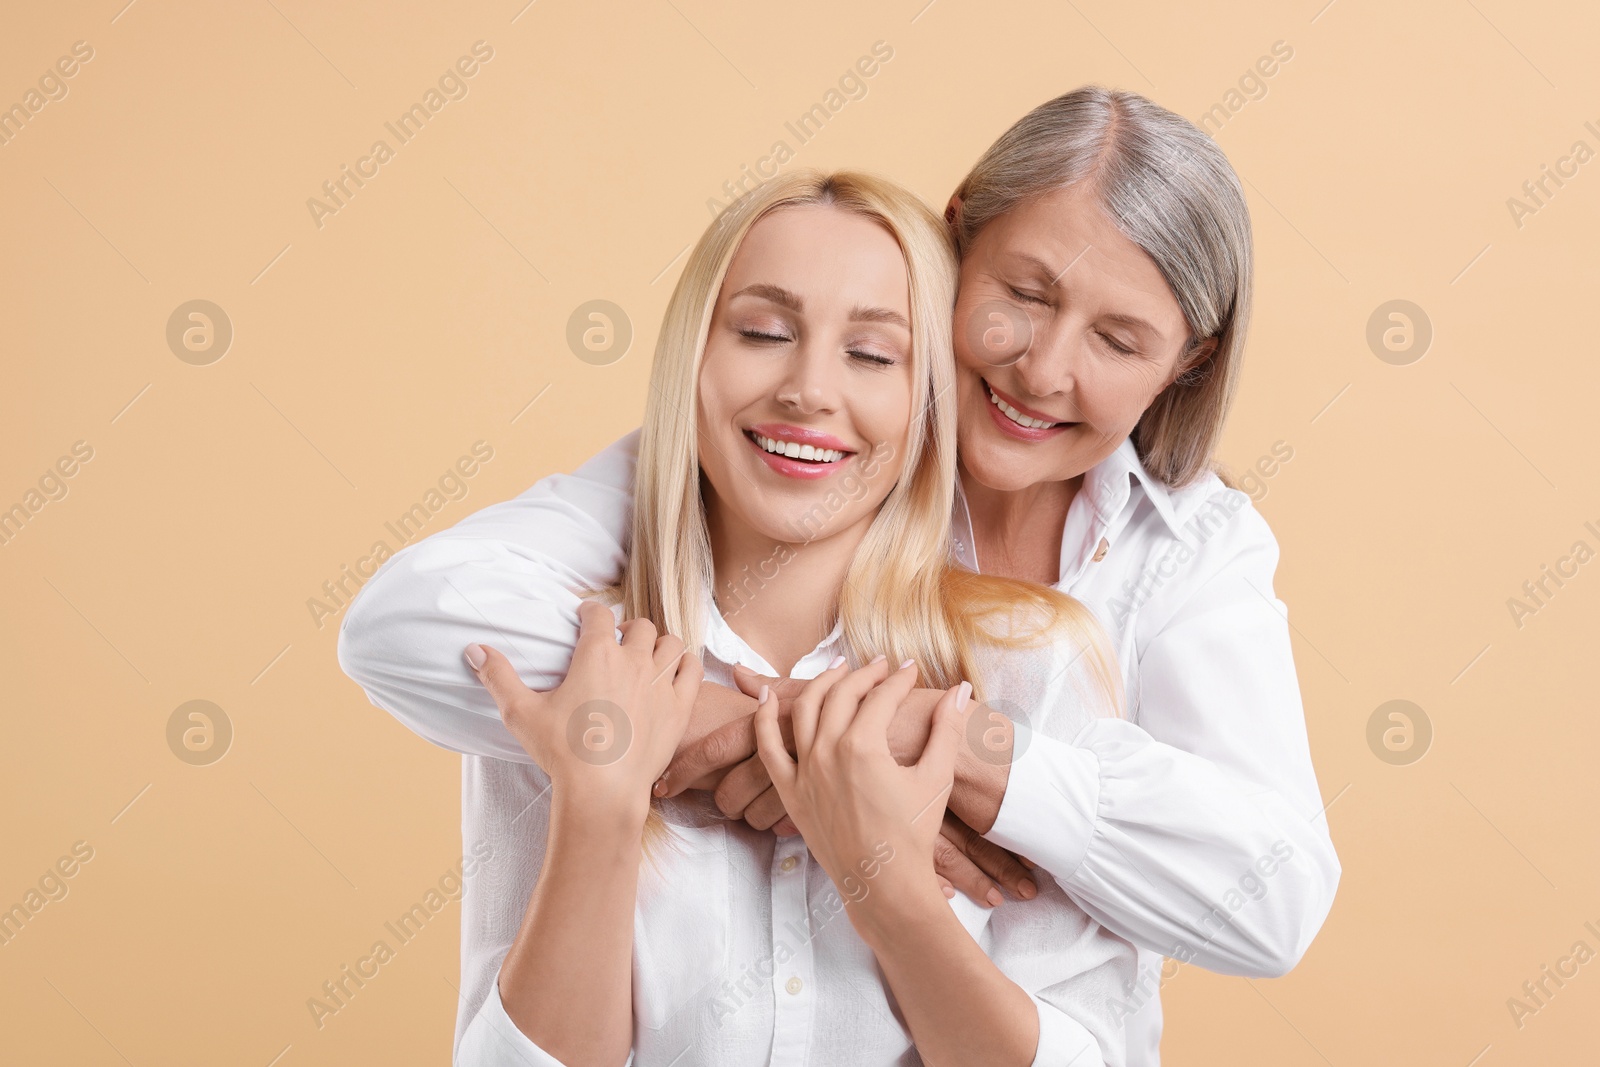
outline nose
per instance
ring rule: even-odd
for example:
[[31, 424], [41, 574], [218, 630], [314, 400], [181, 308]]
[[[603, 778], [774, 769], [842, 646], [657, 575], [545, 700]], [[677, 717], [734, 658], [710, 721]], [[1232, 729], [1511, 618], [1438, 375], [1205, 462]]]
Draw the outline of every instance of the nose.
[[1083, 342], [1077, 331], [1066, 329], [1059, 322], [1037, 327], [1029, 349], [1014, 365], [1014, 371], [1020, 384], [1035, 398], [1042, 399], [1057, 395], [1071, 396], [1074, 392], [1083, 355]]
[[842, 362], [837, 356], [836, 346], [814, 339], [808, 339], [797, 345], [786, 365], [776, 396], [780, 403], [800, 414], [817, 414], [837, 411], [841, 405], [842, 387]]

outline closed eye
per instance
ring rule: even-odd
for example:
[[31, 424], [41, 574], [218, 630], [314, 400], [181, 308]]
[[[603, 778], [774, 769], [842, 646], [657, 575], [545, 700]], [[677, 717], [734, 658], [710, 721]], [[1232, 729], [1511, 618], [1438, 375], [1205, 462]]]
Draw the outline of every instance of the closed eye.
[[783, 343], [791, 340], [788, 336], [780, 334], [772, 334], [757, 330], [741, 329], [738, 334], [747, 339], [764, 343]]
[[1136, 350], [1123, 344], [1110, 335], [1100, 331], [1099, 335], [1111, 348], [1121, 354], [1128, 355], [1135, 354]]
[[1048, 303], [1045, 299], [1039, 296], [1021, 291], [1012, 286], [1008, 286], [1009, 291], [1018, 300], [1029, 303], [1042, 304]]
[[897, 363], [895, 359], [871, 352], [856, 350], [850, 350], [848, 354], [867, 363], [883, 367], [893, 366]]

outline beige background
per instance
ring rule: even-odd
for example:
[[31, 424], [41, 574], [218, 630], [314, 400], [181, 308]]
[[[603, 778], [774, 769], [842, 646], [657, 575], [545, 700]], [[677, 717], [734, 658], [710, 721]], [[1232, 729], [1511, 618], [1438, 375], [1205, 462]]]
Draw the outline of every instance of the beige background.
[[[1217, 137], [1248, 182], [1261, 270], [1245, 382], [1222, 455], [1242, 470], [1283, 442], [1294, 452], [1256, 492], [1284, 550], [1277, 591], [1289, 605], [1316, 766], [1345, 873], [1330, 920], [1300, 967], [1286, 980], [1246, 981], [1180, 968], [1166, 985], [1168, 1064], [1501, 1065], [1593, 1062], [1600, 962], [1590, 962], [1519, 1028], [1506, 1001], [1600, 928], [1592, 674], [1600, 563], [1589, 562], [1519, 627], [1506, 602], [1581, 541], [1600, 549], [1600, 502], [1592, 465], [1600, 162], [1589, 162], [1518, 226], [1506, 201], [1583, 141], [1600, 151], [1599, 15], [1591, 5], [1352, 0], [1191, 5], [933, 3], [769, 5], [653, 0], [618, 6], [519, 0], [386, 7], [283, 0], [11, 5], [0, 40], [0, 104], [19, 102], [78, 40], [94, 54], [0, 152], [4, 220], [0, 508], [19, 503], [79, 440], [94, 453], [0, 550], [5, 720], [0, 769], [0, 908], [17, 904], [79, 840], [94, 853], [0, 953], [0, 1060], [40, 1065], [446, 1063], [455, 1011], [459, 907], [452, 902], [319, 1030], [305, 1004], [458, 862], [459, 760], [412, 737], [340, 674], [334, 618], [317, 627], [306, 602], [361, 556], [480, 439], [494, 450], [459, 500], [441, 501], [428, 533], [576, 463], [638, 422], [660, 309], [721, 185], [787, 140], [797, 166], [855, 166], [893, 175], [939, 205], [988, 141], [1035, 103], [1090, 80], [1137, 90], [1194, 119], [1223, 104]], [[606, 367], [579, 361], [564, 341], [568, 315], [591, 298], [617, 302], [636, 328], [631, 350]], [[195, 298], [217, 303], [235, 331], [224, 358], [203, 367], [179, 360], [165, 340], [169, 316]], [[223, 708], [235, 734], [224, 758], [204, 767], [180, 761], [166, 739], [173, 710], [197, 698]], [[1408, 366], [1379, 360], [1365, 338], [1372, 312], [1391, 299], [1413, 300], [1433, 324], [1432, 346]], [[1368, 747], [1367, 720], [1390, 699], [1415, 701], [1434, 729], [1425, 759], [1393, 766]], [[480, 39], [494, 54], [407, 145], [384, 130]], [[881, 40], [894, 55], [807, 145], [785, 130]], [[382, 137], [395, 155], [319, 229], [306, 202]], [[1227, 95], [1278, 40], [1294, 49], [1257, 98]]]

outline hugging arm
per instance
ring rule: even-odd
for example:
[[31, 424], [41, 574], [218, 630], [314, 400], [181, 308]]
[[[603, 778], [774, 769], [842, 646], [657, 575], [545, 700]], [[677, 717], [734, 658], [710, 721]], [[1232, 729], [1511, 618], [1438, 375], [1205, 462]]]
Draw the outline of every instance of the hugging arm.
[[1144, 610], [1156, 631], [1142, 651], [1137, 719], [1097, 718], [1068, 741], [1035, 733], [1015, 763], [997, 766], [963, 753], [950, 806], [973, 827], [1044, 868], [1098, 921], [1143, 947], [1223, 973], [1262, 977], [1284, 975], [1299, 960], [1330, 910], [1340, 873], [1312, 766], [1284, 608], [1272, 591], [1278, 548], [1263, 519], [1246, 507], [1229, 538], [1214, 537], [1195, 561], [1198, 582], [1179, 604], [1153, 600]]

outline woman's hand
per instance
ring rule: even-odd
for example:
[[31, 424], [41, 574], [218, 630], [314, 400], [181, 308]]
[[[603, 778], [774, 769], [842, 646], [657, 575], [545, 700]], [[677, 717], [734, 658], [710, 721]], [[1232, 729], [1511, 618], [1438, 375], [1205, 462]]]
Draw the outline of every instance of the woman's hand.
[[659, 635], [650, 621], [636, 618], [621, 623], [622, 641], [615, 640], [612, 611], [592, 601], [579, 605], [580, 632], [566, 680], [548, 693], [529, 690], [503, 655], [486, 645], [469, 645], [465, 656], [495, 700], [507, 728], [549, 778], [561, 802], [577, 801], [590, 810], [619, 814], [642, 823], [648, 810], [651, 785], [665, 769], [687, 725], [703, 673], [699, 659], [685, 654], [682, 640], [670, 635]]
[[793, 705], [791, 720], [796, 755], [790, 757], [779, 722], [778, 701], [770, 689], [763, 694], [754, 722], [760, 756], [789, 814], [812, 852], [852, 904], [871, 894], [857, 890], [864, 879], [886, 879], [898, 886], [916, 886], [939, 894], [933, 866], [934, 844], [939, 835], [971, 688], [965, 681], [940, 697], [929, 739], [917, 764], [900, 766], [889, 748], [888, 728], [896, 710], [915, 685], [917, 673], [910, 661], [893, 673], [882, 658], [851, 672], [840, 662], [808, 683]]

